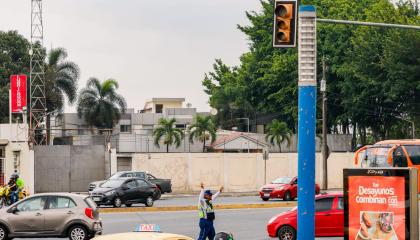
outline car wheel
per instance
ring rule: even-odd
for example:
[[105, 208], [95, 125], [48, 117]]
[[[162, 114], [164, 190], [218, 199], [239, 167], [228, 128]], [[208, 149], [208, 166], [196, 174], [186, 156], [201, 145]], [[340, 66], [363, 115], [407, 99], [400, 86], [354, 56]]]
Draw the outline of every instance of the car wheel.
[[293, 227], [289, 226], [282, 226], [278, 231], [278, 238], [281, 240], [296, 240], [296, 231]]
[[122, 206], [122, 202], [121, 198], [117, 196], [118, 197], [115, 197], [113, 204], [114, 207], [119, 208]]
[[87, 230], [83, 227], [78, 225], [71, 227], [69, 231], [68, 236], [70, 240], [88, 240], [89, 238]]
[[145, 206], [146, 205], [148, 207], [152, 207], [154, 203], [153, 197], [151, 196], [149, 196], [146, 200]]
[[162, 193], [160, 189], [158, 188], [156, 192], [156, 194], [154, 198], [154, 200], [159, 200], [161, 197]]
[[125, 206], [127, 207], [131, 207], [133, 205], [131, 204], [126, 203]]
[[6, 228], [4, 226], [0, 225], [0, 240], [9, 240], [10, 238], [8, 237], [8, 233]]
[[268, 201], [270, 199], [268, 198], [262, 198], [263, 201]]
[[292, 200], [291, 195], [292, 194], [288, 191], [287, 190], [284, 194], [283, 199], [285, 201], [291, 201]]

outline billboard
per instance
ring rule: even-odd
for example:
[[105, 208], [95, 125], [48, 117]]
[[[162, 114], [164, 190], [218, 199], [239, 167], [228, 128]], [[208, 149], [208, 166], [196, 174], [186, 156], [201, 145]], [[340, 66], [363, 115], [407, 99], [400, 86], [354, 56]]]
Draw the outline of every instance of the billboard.
[[[380, 239], [395, 240], [410, 239], [411, 234], [418, 231], [412, 228], [409, 226], [414, 222], [413, 226], [417, 226], [418, 219], [417, 194], [417, 173], [416, 169], [400, 168], [390, 168], [388, 169], [344, 169], [344, 176], [345, 219], [345, 239], [357, 240], [370, 239]], [[410, 172], [415, 171], [415, 176]], [[415, 184], [415, 188], [411, 187]]]
[[11, 112], [14, 113], [18, 113], [22, 112], [22, 108], [27, 106], [27, 88], [26, 90], [27, 82], [27, 76], [25, 75], [12, 75], [11, 78]]

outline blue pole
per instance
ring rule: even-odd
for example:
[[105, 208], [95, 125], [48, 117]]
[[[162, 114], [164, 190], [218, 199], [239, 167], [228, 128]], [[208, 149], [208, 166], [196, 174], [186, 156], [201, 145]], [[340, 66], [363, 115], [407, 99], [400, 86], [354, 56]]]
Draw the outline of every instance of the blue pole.
[[317, 92], [316, 85], [316, 14], [315, 7], [311, 6], [301, 6], [299, 9], [299, 85], [298, 108], [298, 221], [297, 240], [313, 240], [315, 237], [315, 141], [316, 117], [316, 96]]

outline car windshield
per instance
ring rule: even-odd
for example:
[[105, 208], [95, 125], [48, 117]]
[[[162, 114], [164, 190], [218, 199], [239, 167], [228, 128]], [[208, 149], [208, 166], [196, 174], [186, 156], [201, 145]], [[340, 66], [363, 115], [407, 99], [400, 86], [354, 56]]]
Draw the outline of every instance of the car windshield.
[[384, 147], [373, 147], [366, 149], [366, 151], [361, 162], [361, 166], [364, 167], [390, 167], [387, 160], [388, 156], [388, 152], [390, 149], [390, 147]]
[[293, 179], [290, 177], [282, 177], [277, 179], [271, 182], [274, 184], [286, 184], [291, 183], [289, 182]]
[[109, 179], [110, 180], [112, 180], [119, 179], [121, 175], [120, 173], [116, 173], [112, 175]]
[[109, 180], [102, 184], [101, 187], [104, 188], [115, 188], [119, 187], [123, 184], [125, 180], [121, 180], [116, 179], [112, 180]]

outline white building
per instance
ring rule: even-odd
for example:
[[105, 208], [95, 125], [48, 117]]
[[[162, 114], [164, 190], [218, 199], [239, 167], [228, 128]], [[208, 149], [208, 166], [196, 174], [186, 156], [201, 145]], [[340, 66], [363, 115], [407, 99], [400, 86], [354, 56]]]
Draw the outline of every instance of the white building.
[[0, 185], [7, 183], [11, 174], [15, 172], [18, 172], [24, 181], [26, 186], [32, 194], [34, 191], [34, 151], [29, 149], [28, 140], [28, 124], [0, 124]]

